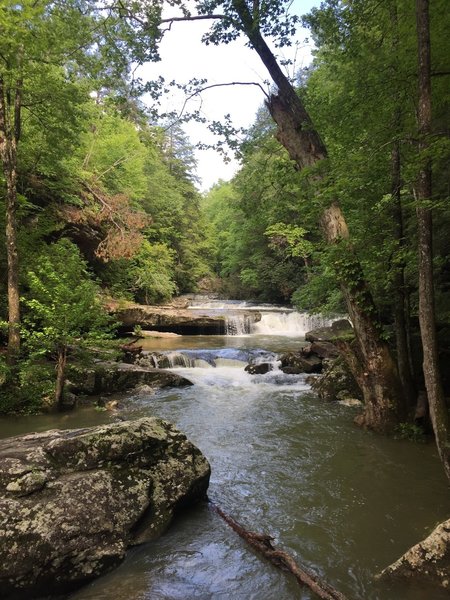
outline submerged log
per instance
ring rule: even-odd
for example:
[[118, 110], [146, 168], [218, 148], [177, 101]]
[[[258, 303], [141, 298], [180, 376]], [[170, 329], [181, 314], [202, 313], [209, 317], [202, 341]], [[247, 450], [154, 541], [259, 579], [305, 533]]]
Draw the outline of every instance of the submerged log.
[[209, 501], [212, 508], [234, 531], [258, 552], [278, 568], [284, 571], [291, 573], [296, 579], [299, 584], [308, 586], [319, 598], [326, 600], [346, 600], [345, 596], [328, 584], [320, 579], [315, 575], [309, 572], [303, 567], [299, 566], [292, 556], [286, 552], [277, 548], [272, 544], [273, 538], [266, 534], [262, 534], [247, 530], [213, 502]]

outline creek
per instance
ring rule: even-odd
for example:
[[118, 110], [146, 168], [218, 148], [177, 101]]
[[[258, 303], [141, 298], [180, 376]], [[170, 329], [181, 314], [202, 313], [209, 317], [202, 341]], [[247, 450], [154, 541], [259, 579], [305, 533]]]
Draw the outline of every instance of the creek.
[[[263, 312], [261, 322], [249, 325], [239, 318], [240, 309], [251, 310], [251, 306], [212, 303], [201, 310], [230, 311], [230, 335], [222, 336], [178, 336], [144, 339], [146, 351], [166, 356], [172, 369], [193, 381], [193, 387], [153, 391], [146, 389], [120, 396], [121, 416], [132, 418], [152, 414], [174, 422], [204, 453], [213, 467], [209, 497], [248, 529], [273, 535], [277, 544], [353, 600], [441, 600], [449, 595], [422, 587], [373, 582], [373, 575], [401, 555], [411, 545], [423, 538], [437, 522], [448, 518], [448, 486], [434, 446], [389, 439], [360, 430], [352, 424], [357, 409], [320, 400], [310, 392], [303, 375], [285, 375], [277, 369], [276, 352], [299, 348], [304, 342], [303, 331], [325, 323], [294, 312], [270, 307], [254, 307]], [[206, 504], [184, 512], [161, 539], [131, 550], [121, 567], [72, 595], [70, 600], [269, 600], [314, 599], [312, 593], [254, 554], [237, 535]], [[3, 421], [0, 436], [58, 427], [73, 427], [110, 421], [118, 417], [87, 408], [63, 415], [30, 417]], [[248, 361], [273, 363], [275, 368], [264, 375], [250, 375], [243, 370]]]

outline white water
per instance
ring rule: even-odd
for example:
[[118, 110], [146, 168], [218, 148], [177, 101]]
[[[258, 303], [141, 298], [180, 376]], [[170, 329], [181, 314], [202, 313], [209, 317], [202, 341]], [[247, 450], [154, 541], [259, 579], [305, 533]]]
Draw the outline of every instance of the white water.
[[306, 332], [318, 328], [330, 326], [335, 319], [327, 318], [321, 315], [311, 315], [305, 312], [289, 311], [291, 312], [280, 311], [268, 312], [262, 313], [261, 321], [252, 324], [251, 332], [256, 334], [269, 335], [279, 335], [291, 337], [304, 337]]
[[[215, 315], [225, 313], [225, 331], [227, 336], [241, 336], [254, 334], [293, 337], [304, 337], [305, 333], [313, 329], [330, 326], [332, 322], [341, 317], [329, 318], [322, 315], [312, 315], [306, 312], [299, 312], [294, 309], [267, 304], [257, 305], [249, 302], [213, 300], [199, 298], [191, 301], [190, 310], [211, 312]], [[251, 313], [257, 313], [261, 314], [261, 320], [256, 322], [251, 318]]]
[[240, 336], [250, 334], [252, 329], [252, 325], [251, 321], [249, 317], [245, 315], [225, 315], [225, 331], [226, 335], [236, 336]]

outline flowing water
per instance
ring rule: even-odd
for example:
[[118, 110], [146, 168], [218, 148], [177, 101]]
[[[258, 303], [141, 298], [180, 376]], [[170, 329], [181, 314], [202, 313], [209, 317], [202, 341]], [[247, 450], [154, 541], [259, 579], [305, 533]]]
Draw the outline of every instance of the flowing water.
[[[385, 438], [357, 429], [352, 422], [356, 409], [318, 400], [300, 375], [285, 375], [278, 370], [277, 352], [305, 344], [293, 334], [292, 312], [275, 311], [272, 317], [267, 307], [268, 322], [279, 321], [272, 334], [261, 330], [237, 336], [172, 337], [146, 340], [149, 361], [165, 357], [175, 371], [194, 381], [192, 388], [153, 391], [144, 389], [119, 398], [124, 416], [158, 415], [175, 423], [205, 454], [213, 467], [209, 497], [248, 529], [271, 534], [277, 544], [353, 600], [441, 600], [449, 595], [413, 585], [396, 587], [374, 582], [372, 576], [419, 540], [439, 521], [449, 517], [448, 487], [434, 447]], [[260, 558], [205, 504], [184, 513], [161, 539], [131, 550], [121, 567], [72, 595], [72, 600], [269, 600], [314, 599], [313, 594]], [[115, 419], [112, 415], [85, 410], [55, 418], [46, 416], [6, 422], [10, 435], [26, 430], [78, 426]], [[243, 370], [248, 362], [272, 362], [274, 369], [264, 375], [250, 375]], [[283, 335], [281, 324], [283, 317], [290, 330]]]

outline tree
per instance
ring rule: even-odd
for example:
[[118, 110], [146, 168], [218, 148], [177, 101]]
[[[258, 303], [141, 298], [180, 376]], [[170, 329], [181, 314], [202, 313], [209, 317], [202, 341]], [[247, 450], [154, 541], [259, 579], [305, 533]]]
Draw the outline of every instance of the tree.
[[418, 55], [418, 117], [420, 165], [416, 185], [419, 261], [419, 317], [423, 350], [423, 370], [431, 417], [438, 451], [448, 478], [450, 479], [450, 419], [444, 396], [439, 368], [435, 315], [433, 253], [432, 235], [433, 231], [432, 216], [432, 168], [429, 152], [429, 139], [432, 132], [431, 56], [429, 5], [428, 0], [416, 0]]
[[154, 53], [152, 43], [144, 50], [136, 33], [126, 20], [113, 16], [112, 10], [105, 6], [83, 0], [25, 0], [19, 3], [7, 0], [0, 6], [0, 25], [3, 33], [0, 42], [0, 155], [5, 182], [6, 216], [6, 240], [8, 271], [8, 294], [9, 330], [8, 353], [10, 362], [15, 362], [20, 349], [19, 263], [17, 237], [18, 229], [17, 206], [17, 176], [25, 113], [32, 119], [40, 121], [43, 130], [50, 127], [52, 113], [65, 113], [59, 124], [73, 120], [79, 100], [79, 93], [72, 93], [82, 79], [89, 82], [84, 89], [84, 97], [95, 88], [101, 93], [115, 85], [123, 91], [130, 62], [152, 59]]
[[[85, 37], [86, 27], [76, 2], [67, 3], [63, 11], [60, 3], [27, 1], [18, 4], [12, 1], [5, 2], [0, 9], [0, 22], [2, 29], [2, 38], [0, 44], [0, 152], [5, 183], [6, 211], [6, 241], [8, 268], [8, 289], [9, 331], [8, 351], [10, 362], [14, 362], [20, 349], [19, 261], [17, 243], [17, 177], [19, 144], [22, 134], [23, 110], [40, 112], [43, 104], [49, 107], [61, 98], [60, 87], [67, 83], [71, 86], [69, 73], [64, 74], [61, 68], [70, 53], [74, 51]], [[73, 39], [76, 30], [78, 39]]]
[[107, 336], [110, 326], [110, 320], [102, 308], [98, 296], [98, 287], [91, 279], [87, 271], [87, 265], [82, 259], [76, 246], [66, 238], [44, 249], [37, 259], [34, 268], [29, 270], [27, 274], [28, 291], [23, 301], [25, 307], [24, 324], [26, 328], [25, 343], [32, 360], [49, 356], [56, 357], [55, 406], [62, 407], [66, 372], [68, 346], [74, 344], [79, 347], [95, 340], [103, 339]]

